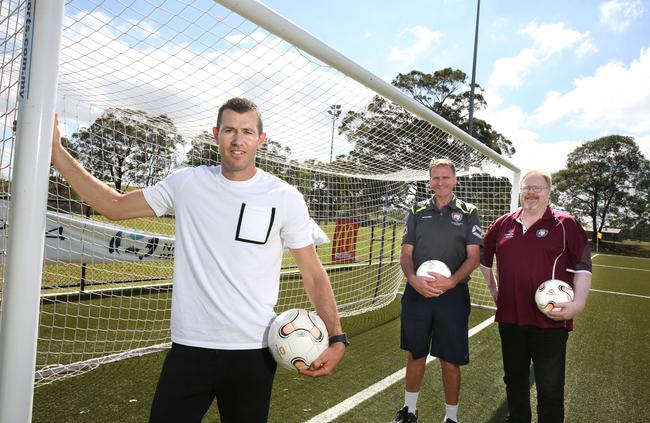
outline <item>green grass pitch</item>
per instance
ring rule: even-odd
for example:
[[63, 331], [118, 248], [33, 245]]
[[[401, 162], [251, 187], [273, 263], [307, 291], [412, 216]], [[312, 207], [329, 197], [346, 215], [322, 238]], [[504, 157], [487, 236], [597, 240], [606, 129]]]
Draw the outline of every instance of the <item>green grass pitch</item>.
[[[622, 421], [646, 422], [650, 407], [647, 400], [650, 389], [650, 312], [650, 259], [597, 255], [594, 259], [594, 276], [587, 308], [576, 320], [576, 330], [570, 335], [568, 347], [566, 394], [566, 422]], [[391, 374], [403, 368], [405, 361], [404, 353], [399, 350], [399, 304], [397, 300], [383, 309], [344, 320], [345, 329], [352, 333], [352, 345], [334, 376], [313, 380], [279, 369], [274, 387], [270, 422], [304, 422]], [[35, 393], [33, 422], [145, 422], [164, 352], [102, 366], [88, 373], [37, 388]], [[493, 324], [470, 338], [471, 363], [463, 368], [463, 383], [459, 419], [466, 422], [503, 422], [506, 410], [497, 327]], [[364, 422], [389, 421], [403, 400], [403, 381], [398, 381], [334, 420], [338, 422]], [[440, 421], [443, 414], [443, 400], [438, 362], [429, 363], [419, 403], [421, 421]], [[470, 325], [474, 326], [491, 316], [491, 311], [475, 308], [472, 312]], [[218, 415], [214, 406], [203, 421], [218, 422]]]

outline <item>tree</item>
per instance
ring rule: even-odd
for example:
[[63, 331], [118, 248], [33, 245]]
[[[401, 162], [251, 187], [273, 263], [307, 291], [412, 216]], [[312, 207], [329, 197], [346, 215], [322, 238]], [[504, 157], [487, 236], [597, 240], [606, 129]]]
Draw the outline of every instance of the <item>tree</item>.
[[89, 128], [82, 128], [72, 135], [71, 141], [79, 153], [79, 159], [86, 169], [101, 180], [113, 184], [118, 191], [123, 192], [131, 185], [145, 186], [153, 184], [167, 174], [175, 164], [175, 153], [182, 140], [170, 118], [165, 115], [151, 116], [145, 112], [128, 109], [110, 108], [97, 118]]
[[[472, 149], [451, 138], [431, 137], [436, 129], [427, 122], [420, 120], [406, 110], [377, 95], [364, 111], [349, 111], [339, 127], [339, 132], [345, 134], [355, 146], [350, 155], [364, 168], [373, 169], [380, 163], [386, 163], [388, 159], [397, 166], [416, 168], [420, 167], [423, 159], [416, 153], [422, 151], [448, 151], [452, 145], [479, 160]], [[391, 83], [426, 107], [460, 128], [466, 130], [468, 125], [469, 99], [466, 74], [461, 71], [448, 68], [429, 74], [414, 70], [407, 74], [399, 74]], [[475, 138], [497, 152], [510, 157], [515, 151], [511, 142], [484, 121], [475, 118]], [[486, 105], [479, 85], [475, 100], [475, 108], [480, 109]]]
[[[403, 169], [420, 169], [429, 162], [431, 151], [436, 151], [443, 155], [455, 150], [455, 155], [466, 158], [466, 162], [478, 164], [485, 160], [485, 156], [449, 135], [443, 134], [434, 126], [418, 118], [401, 107], [380, 96], [375, 96], [363, 111], [349, 111], [343, 119], [339, 128], [340, 133], [345, 134], [354, 147], [346, 159], [347, 164], [357, 167], [362, 172], [375, 173], [377, 169], [383, 169], [386, 173], [399, 171]], [[464, 130], [468, 128], [469, 102], [469, 92], [466, 75], [463, 71], [447, 68], [428, 74], [414, 70], [407, 74], [400, 74], [393, 80], [392, 84], [432, 111], [440, 115], [451, 123]], [[487, 122], [474, 118], [474, 137], [500, 154], [511, 156], [515, 151], [512, 143], [501, 134], [495, 131]], [[406, 204], [413, 195], [417, 198], [427, 198], [430, 194], [427, 180], [414, 183], [415, 192], [404, 192], [404, 198], [394, 198], [393, 202]], [[479, 85], [475, 98], [475, 109], [481, 109], [486, 103]]]
[[643, 155], [632, 137], [612, 135], [584, 143], [570, 153], [567, 159], [567, 167], [553, 175], [554, 183], [553, 202], [577, 216], [590, 221], [592, 226], [594, 243], [597, 238], [597, 233], [607, 225], [616, 222], [633, 224], [647, 221], [649, 213], [648, 206], [648, 188], [650, 184], [650, 163]]
[[212, 134], [208, 133], [207, 131], [203, 131], [191, 140], [191, 147], [187, 154], [187, 157], [184, 163], [190, 166], [199, 166], [203, 165], [212, 166], [216, 165], [220, 162], [217, 144]]

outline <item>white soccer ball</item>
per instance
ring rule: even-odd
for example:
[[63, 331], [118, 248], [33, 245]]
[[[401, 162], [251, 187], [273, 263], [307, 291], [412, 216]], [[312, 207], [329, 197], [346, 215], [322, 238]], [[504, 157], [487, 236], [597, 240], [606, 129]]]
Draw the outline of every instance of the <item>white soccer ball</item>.
[[574, 301], [574, 292], [572, 287], [567, 283], [560, 280], [552, 279], [544, 282], [539, 286], [535, 293], [535, 303], [541, 312], [546, 315], [551, 311], [558, 311], [562, 309], [559, 307], [555, 307], [555, 304]]
[[302, 309], [290, 309], [277, 316], [270, 326], [268, 337], [268, 346], [274, 358], [279, 365], [291, 370], [308, 367], [329, 345], [329, 339], [327, 330], [323, 321], [315, 312]]
[[451, 277], [451, 272], [448, 266], [444, 262], [437, 260], [427, 260], [420, 265], [417, 270], [416, 273], [417, 276], [423, 276], [432, 277], [427, 272], [434, 272], [442, 275], [447, 278]]

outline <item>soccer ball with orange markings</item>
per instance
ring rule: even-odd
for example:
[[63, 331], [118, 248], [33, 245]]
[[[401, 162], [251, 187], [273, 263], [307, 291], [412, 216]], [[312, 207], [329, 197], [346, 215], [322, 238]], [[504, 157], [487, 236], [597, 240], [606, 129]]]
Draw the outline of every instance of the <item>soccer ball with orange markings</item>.
[[555, 304], [574, 301], [574, 292], [572, 287], [567, 283], [563, 281], [555, 279], [551, 279], [541, 283], [535, 293], [535, 303], [541, 312], [546, 315], [552, 310], [557, 311], [562, 308], [555, 307]]
[[293, 370], [309, 366], [329, 345], [327, 329], [323, 321], [315, 312], [302, 309], [290, 309], [277, 316], [270, 326], [268, 337], [268, 346], [274, 358], [279, 365], [288, 369]]

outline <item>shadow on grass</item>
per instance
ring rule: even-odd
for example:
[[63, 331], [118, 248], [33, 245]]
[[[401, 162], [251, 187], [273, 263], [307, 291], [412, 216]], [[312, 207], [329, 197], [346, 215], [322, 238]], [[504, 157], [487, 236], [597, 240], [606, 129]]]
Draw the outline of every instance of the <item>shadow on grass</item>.
[[[486, 421], [486, 423], [500, 423], [505, 422], [508, 415], [508, 411], [507, 400], [502, 402], [499, 406], [493, 413]], [[534, 371], [532, 365], [529, 370], [529, 389], [532, 389], [535, 381], [534, 376]]]

